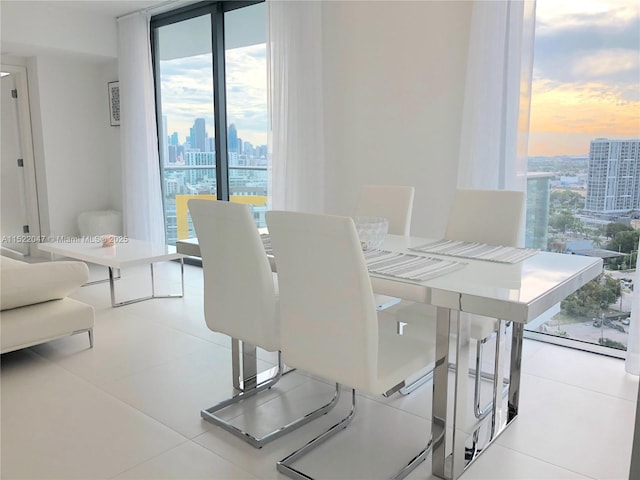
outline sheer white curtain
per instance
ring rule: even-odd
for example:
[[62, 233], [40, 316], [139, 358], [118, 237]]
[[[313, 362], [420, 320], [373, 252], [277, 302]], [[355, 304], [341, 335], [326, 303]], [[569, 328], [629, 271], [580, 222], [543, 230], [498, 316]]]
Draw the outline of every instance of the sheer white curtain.
[[535, 17], [535, 0], [515, 1], [479, 1], [473, 3], [461, 140], [459, 155], [458, 188], [505, 189], [522, 191], [526, 190], [526, 164], [529, 118], [529, 108], [533, 59], [533, 48]]
[[269, 102], [271, 118], [270, 140], [271, 156], [271, 198], [272, 208], [319, 213], [324, 213], [324, 125], [322, 67], [322, 5], [320, 1], [298, 1], [268, 0], [268, 36]]
[[164, 244], [165, 240], [160, 178], [154, 90], [150, 44], [150, 27], [148, 14], [140, 12], [118, 19], [119, 37], [118, 47], [121, 117], [121, 151], [123, 186], [123, 215], [125, 234], [132, 238]]
[[[640, 260], [640, 255], [637, 256], [635, 279], [633, 283], [634, 287], [634, 291], [632, 299], [631, 318], [628, 334], [627, 353], [626, 355], [625, 368], [628, 373], [635, 375], [640, 375]], [[640, 242], [637, 249], [640, 250]]]

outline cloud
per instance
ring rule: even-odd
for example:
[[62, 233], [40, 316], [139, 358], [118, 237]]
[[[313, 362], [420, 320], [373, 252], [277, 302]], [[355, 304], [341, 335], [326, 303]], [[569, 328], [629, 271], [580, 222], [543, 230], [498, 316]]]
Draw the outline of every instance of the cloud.
[[619, 138], [639, 138], [640, 133], [640, 4], [635, 1], [611, 0], [607, 1], [579, 0], [559, 2], [552, 0], [538, 0], [529, 144], [529, 154], [534, 155], [579, 154], [589, 152], [589, 141], [596, 137]]
[[[211, 54], [161, 61], [161, 82], [162, 114], [167, 117], [167, 134], [178, 131], [181, 143], [185, 141], [196, 118], [205, 118], [207, 134], [214, 137], [213, 90], [213, 71]], [[228, 124], [236, 124], [239, 136], [255, 145], [267, 144], [267, 84], [265, 44], [228, 50], [225, 52], [227, 116]]]
[[536, 34], [543, 36], [551, 35], [558, 31], [565, 32], [572, 29], [580, 30], [586, 25], [595, 28], [606, 30], [616, 27], [632, 25], [638, 23], [638, 6], [636, 0], [568, 0], [562, 1], [553, 0], [549, 1], [538, 1], [536, 9]]
[[629, 83], [640, 80], [637, 73], [640, 72], [640, 55], [637, 51], [621, 49], [602, 49], [594, 52], [584, 53], [577, 55], [571, 66], [571, 73], [574, 78], [582, 78], [587, 80], [606, 79], [610, 78], [625, 83]]
[[[583, 78], [584, 73], [590, 74], [590, 79], [608, 79], [623, 82], [638, 82], [640, 75], [638, 68], [638, 58], [640, 54], [640, 4], [635, 1], [572, 1], [560, 2], [547, 0], [538, 2], [535, 44], [535, 61], [537, 73], [541, 77], [563, 81], [575, 81]], [[590, 71], [584, 67], [591, 67]]]

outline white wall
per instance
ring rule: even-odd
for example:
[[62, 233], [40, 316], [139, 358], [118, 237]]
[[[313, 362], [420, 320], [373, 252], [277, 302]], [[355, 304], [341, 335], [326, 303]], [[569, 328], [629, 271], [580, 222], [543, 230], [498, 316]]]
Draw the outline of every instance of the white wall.
[[415, 185], [416, 191], [412, 228], [412, 234], [435, 237], [443, 233], [450, 202], [457, 179], [458, 146], [460, 135], [471, 9], [471, 2], [454, 1], [400, 2], [327, 2], [324, 11], [325, 112], [328, 120], [325, 126], [327, 170], [326, 179], [326, 208], [329, 213], [350, 214], [355, 206], [357, 191], [360, 185], [368, 183], [382, 183]]
[[55, 53], [72, 53], [76, 55], [85, 55], [90, 58], [101, 57], [107, 59], [117, 57], [117, 25], [113, 18], [96, 15], [76, 9], [70, 10], [62, 8], [47, 1], [3, 0], [0, 4], [0, 15], [3, 55], [34, 56], [44, 52]]
[[112, 208], [121, 209], [122, 188], [121, 184], [119, 127], [111, 127], [109, 120], [107, 82], [117, 80], [117, 29], [115, 19], [78, 12], [52, 8], [44, 2], [23, 2], [3, 1], [0, 12], [2, 21], [1, 41], [3, 63], [27, 65], [41, 231], [42, 235], [75, 235], [79, 233], [76, 221], [78, 213], [87, 210]]
[[119, 164], [119, 157], [113, 158], [112, 134], [109, 120], [107, 86], [102, 66], [71, 57], [41, 56], [36, 58], [37, 78], [37, 89], [39, 93], [39, 113], [42, 147], [41, 156], [37, 165], [45, 168], [47, 191], [46, 203], [48, 208], [49, 232], [54, 235], [70, 235], [79, 233], [76, 222], [77, 216], [81, 211], [108, 208], [112, 202], [112, 168]]
[[[348, 214], [352, 212], [359, 186], [368, 183], [412, 184], [417, 188], [412, 231], [415, 235], [438, 236], [443, 232], [451, 196], [455, 188], [471, 4], [463, 1], [372, 1], [368, 2], [326, 2], [324, 6], [324, 43], [327, 173], [327, 212]], [[73, 14], [43, 6], [33, 9], [34, 2], [2, 1], [2, 47], [17, 46], [28, 52], [29, 42], [40, 49], [48, 44], [50, 48], [34, 57], [24, 54], [30, 69], [30, 83], [37, 77], [36, 90], [32, 95], [41, 105], [34, 121], [40, 123], [40, 147], [35, 154], [47, 172], [39, 172], [42, 184], [43, 233], [76, 233], [75, 218], [79, 211], [103, 207], [121, 208], [121, 188], [119, 152], [119, 127], [109, 127], [106, 84], [118, 76], [114, 59], [105, 64], [104, 59], [116, 52], [116, 22], [102, 17]], [[77, 54], [62, 56], [50, 52], [72, 51]]]

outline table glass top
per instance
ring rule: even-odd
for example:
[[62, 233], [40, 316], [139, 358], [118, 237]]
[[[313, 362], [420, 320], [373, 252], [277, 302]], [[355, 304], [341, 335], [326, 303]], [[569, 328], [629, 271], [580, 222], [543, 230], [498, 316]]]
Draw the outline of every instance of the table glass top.
[[153, 244], [149, 242], [127, 238], [121, 239], [112, 246], [103, 247], [100, 238], [95, 241], [81, 241], [51, 242], [39, 244], [38, 248], [43, 251], [101, 265], [119, 268], [130, 265], [140, 264], [177, 259], [185, 256], [175, 252], [175, 248], [167, 245]]
[[[514, 320], [519, 319], [524, 315], [529, 320], [562, 300], [578, 288], [597, 276], [602, 270], [602, 260], [598, 258], [544, 252], [540, 252], [518, 263], [508, 264], [478, 260], [464, 259], [465, 267], [420, 283], [423, 287], [429, 287], [431, 297], [429, 301], [453, 308], [467, 307], [469, 311], [482, 314], [485, 307], [495, 313], [496, 308], [511, 315], [511, 310], [516, 310]], [[423, 238], [388, 235], [383, 248], [395, 251], [406, 251], [417, 254], [409, 248], [425, 243]], [[385, 289], [384, 282], [378, 279], [373, 285], [378, 287], [376, 291]], [[439, 257], [430, 253], [429, 256]], [[444, 256], [439, 258], [452, 258]]]

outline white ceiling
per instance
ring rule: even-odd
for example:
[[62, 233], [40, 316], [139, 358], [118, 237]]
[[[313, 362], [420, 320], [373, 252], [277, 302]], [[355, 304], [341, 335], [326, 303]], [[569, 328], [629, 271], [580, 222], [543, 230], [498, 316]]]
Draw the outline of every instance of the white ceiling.
[[[22, 7], [26, 7], [27, 12], [31, 9], [47, 12], [54, 8], [57, 14], [61, 14], [71, 19], [76, 15], [81, 13], [114, 20], [118, 17], [143, 10], [148, 10], [150, 14], [156, 14], [179, 8], [193, 3], [198, 0], [67, 0], [0, 0], [0, 9], [4, 10], [5, 5], [20, 3]], [[15, 56], [20, 57], [40, 55], [44, 50], [49, 51], [49, 46], [38, 41], [34, 43], [22, 37], [16, 40], [9, 38], [2, 38], [0, 55], [5, 56]], [[104, 60], [104, 55], [98, 53], [94, 59], [99, 60]], [[57, 50], [53, 48], [50, 50], [60, 52], [64, 50], [70, 53], [67, 49]], [[17, 10], [20, 14], [24, 14], [25, 8]]]
[[169, 7], [174, 8], [178, 5], [171, 5], [184, 2], [161, 0], [77, 0], [73, 1], [67, 0], [48, 0], [46, 4], [67, 9], [80, 10], [103, 16], [116, 17], [155, 6], [160, 6], [165, 4]]

